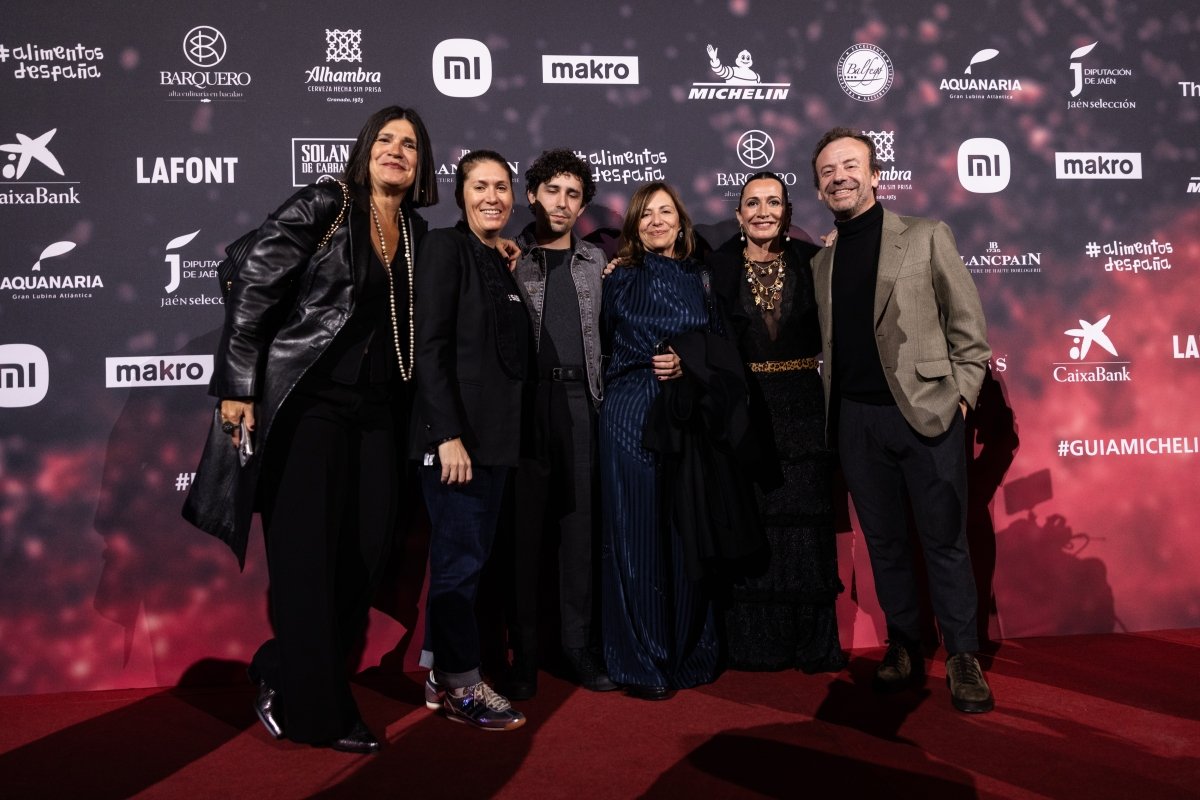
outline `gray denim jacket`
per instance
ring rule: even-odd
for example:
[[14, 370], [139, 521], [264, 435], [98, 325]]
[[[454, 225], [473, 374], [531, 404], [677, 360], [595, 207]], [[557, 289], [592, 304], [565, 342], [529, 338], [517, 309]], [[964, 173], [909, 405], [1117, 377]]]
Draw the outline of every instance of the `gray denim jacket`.
[[[603, 394], [599, 321], [602, 292], [601, 287], [602, 271], [606, 262], [603, 252], [596, 246], [572, 235], [570, 270], [577, 293], [589, 392], [595, 406], [599, 407]], [[520, 293], [530, 312], [536, 343], [540, 346], [546, 272], [544, 252], [534, 239], [534, 224], [530, 223], [516, 239], [521, 252], [514, 273]]]

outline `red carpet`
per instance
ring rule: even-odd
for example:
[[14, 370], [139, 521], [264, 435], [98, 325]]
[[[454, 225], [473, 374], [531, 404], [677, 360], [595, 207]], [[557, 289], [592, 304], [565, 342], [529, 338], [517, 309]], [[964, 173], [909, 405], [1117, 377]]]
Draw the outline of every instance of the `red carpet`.
[[[1005, 641], [990, 660], [989, 676], [998, 710], [978, 717], [959, 714], [950, 707], [939, 654], [923, 691], [879, 698], [870, 691], [869, 679], [880, 650], [854, 652], [849, 670], [836, 675], [726, 673], [714, 684], [658, 704], [590, 693], [543, 673], [538, 699], [521, 705], [531, 722], [512, 733], [485, 733], [447, 722], [424, 709], [418, 676], [366, 671], [356, 691], [370, 727], [388, 740], [380, 756], [357, 757], [269, 739], [250, 711], [250, 686], [0, 697], [0, 798], [188, 798], [410, 797], [415, 798], [746, 798], [750, 797], [1027, 798], [1135, 798], [1142, 800], [1200, 797], [1200, 630], [1123, 635], [1061, 637]], [[244, 665], [226, 662], [199, 664], [188, 682], [228, 682]]]

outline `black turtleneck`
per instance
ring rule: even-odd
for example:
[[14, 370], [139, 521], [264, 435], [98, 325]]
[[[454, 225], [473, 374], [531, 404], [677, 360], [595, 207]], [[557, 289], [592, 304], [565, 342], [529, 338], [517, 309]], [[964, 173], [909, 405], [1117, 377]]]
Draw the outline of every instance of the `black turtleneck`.
[[835, 222], [838, 234], [832, 272], [833, 384], [840, 395], [859, 402], [881, 405], [895, 404], [884, 374], [875, 339], [874, 312], [875, 291], [882, 232], [883, 207], [876, 203], [865, 212], [849, 220]]

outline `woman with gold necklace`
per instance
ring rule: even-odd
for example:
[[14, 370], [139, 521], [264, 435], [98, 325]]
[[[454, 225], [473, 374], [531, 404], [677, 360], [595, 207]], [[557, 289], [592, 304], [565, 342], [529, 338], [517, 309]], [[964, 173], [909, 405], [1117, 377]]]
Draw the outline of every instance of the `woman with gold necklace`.
[[759, 172], [746, 179], [735, 214], [741, 231], [707, 257], [716, 296], [721, 301], [746, 365], [756, 434], [763, 457], [755, 476], [759, 508], [769, 548], [762, 559], [746, 566], [747, 576], [733, 584], [724, 615], [729, 667], [751, 670], [798, 668], [806, 672], [839, 670], [846, 662], [839, 643], [834, 604], [841, 587], [837, 572], [831, 489], [832, 459], [824, 441], [823, 391], [819, 374], [820, 335], [809, 260], [819, 249], [814, 243], [789, 237], [791, 209], [785, 184], [772, 172]]
[[[266, 544], [272, 638], [257, 651], [248, 670], [258, 689], [254, 709], [270, 735], [354, 753], [374, 753], [381, 745], [362, 720], [350, 689], [350, 655], [365, 630], [371, 596], [390, 549], [401, 504], [404, 446], [412, 406], [414, 361], [414, 258], [427, 226], [414, 209], [438, 202], [429, 136], [415, 111], [392, 105], [369, 117], [350, 152], [343, 182], [326, 181], [303, 188], [264, 221], [229, 287], [223, 336], [214, 360], [215, 374], [210, 391], [220, 398], [220, 424], [231, 450], [207, 450], [198, 471], [237, 471], [231, 500], [190, 495], [184, 514], [195, 522], [194, 508], [227, 507], [225, 522], [201, 526], [226, 540], [243, 559], [251, 509], [261, 510]], [[256, 450], [240, 468], [228, 458], [248, 437]]]

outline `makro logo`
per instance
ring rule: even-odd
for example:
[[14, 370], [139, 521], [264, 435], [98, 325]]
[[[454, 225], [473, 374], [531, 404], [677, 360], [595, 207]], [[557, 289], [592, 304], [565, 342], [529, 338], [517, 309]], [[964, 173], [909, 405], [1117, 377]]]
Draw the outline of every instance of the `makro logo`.
[[742, 164], [748, 168], [756, 171], [764, 169], [771, 163], [775, 154], [774, 142], [770, 135], [760, 130], [748, 130], [739, 137], [736, 148], [737, 155]]
[[963, 72], [964, 77], [942, 78], [939, 85], [939, 90], [946, 94], [947, 98], [955, 100], [986, 100], [990, 99], [1011, 100], [1022, 90], [1020, 79], [978, 77], [973, 74], [973, 67], [990, 61], [999, 55], [999, 50], [988, 48], [975, 52]]
[[432, 58], [432, 73], [435, 86], [443, 94], [450, 97], [465, 98], [480, 96], [487, 92], [491, 85], [493, 71], [490, 51], [484, 43], [473, 39], [457, 38], [444, 40], [435, 47]]
[[213, 372], [213, 355], [174, 355], [170, 356], [109, 357], [105, 358], [106, 388], [122, 388], [131, 387], [207, 385]]
[[[15, 142], [0, 144], [0, 152], [7, 153], [4, 165], [0, 169], [1, 185], [19, 187], [0, 191], [0, 205], [33, 205], [80, 204], [77, 181], [53, 180], [48, 177], [48, 173], [65, 178], [63, 167], [48, 146], [58, 130], [54, 128], [35, 137], [15, 132]], [[31, 180], [25, 177], [32, 167]]]
[[173, 71], [160, 69], [160, 86], [172, 87], [167, 99], [178, 101], [192, 100], [204, 103], [216, 101], [236, 101], [244, 99], [245, 93], [239, 90], [250, 85], [252, 78], [248, 72], [212, 70], [225, 59], [227, 52], [227, 42], [222, 32], [212, 26], [201, 25], [193, 28], [184, 35], [182, 42], [182, 51], [187, 61], [198, 69]]
[[98, 62], [105, 60], [102, 47], [92, 47], [77, 42], [71, 46], [45, 46], [33, 43], [23, 43], [10, 49], [0, 43], [0, 64], [7, 64], [11, 56], [13, 63], [13, 77], [19, 79], [49, 80], [56, 83], [61, 80], [84, 80], [102, 77]]
[[136, 157], [137, 184], [163, 183], [168, 184], [188, 183], [193, 184], [218, 184], [235, 182], [235, 168], [238, 163], [238, 157], [154, 157], [149, 173], [146, 169], [148, 158]]
[[1188, 179], [1187, 193], [1195, 193], [1200, 194], [1200, 176], [1193, 176]]
[[1136, 152], [1055, 152], [1056, 179], [1081, 179], [1140, 180], [1142, 176], [1141, 154]]
[[340, 177], [344, 172], [355, 138], [292, 138], [292, 169], [293, 187], [301, 187], [311, 183]]
[[1120, 354], [1105, 329], [1112, 318], [1110, 313], [1093, 323], [1079, 318], [1078, 327], [1066, 329], [1063, 334], [1071, 338], [1071, 344], [1068, 351], [1070, 362], [1058, 362], [1054, 364], [1053, 377], [1056, 382], [1065, 383], [1117, 382], [1128, 382], [1132, 380], [1128, 361], [1088, 360], [1088, 355], [1102, 350], [1115, 358]]
[[[76, 243], [69, 241], [57, 241], [46, 246], [29, 270], [32, 275], [0, 276], [0, 291], [12, 291], [11, 300], [22, 300], [88, 299], [93, 296], [89, 290], [104, 287], [102, 278], [97, 274], [55, 274], [50, 270], [43, 271], [43, 263], [75, 250]], [[51, 266], [58, 265], [52, 261]]]
[[758, 72], [753, 69], [754, 61], [749, 50], [741, 50], [735, 58], [733, 64], [723, 64], [718, 48], [710, 44], [707, 48], [710, 69], [721, 82], [694, 82], [688, 94], [688, 100], [786, 100], [791, 83], [765, 83]]
[[863, 102], [869, 102], [882, 98], [892, 87], [894, 71], [892, 63], [886, 52], [873, 44], [861, 43], [853, 45], [842, 53], [837, 65], [837, 77], [842, 90], [853, 99]]
[[15, 408], [33, 406], [45, 398], [49, 385], [49, 372], [47, 355], [38, 347], [31, 344], [1, 344], [0, 349], [0, 408]]
[[631, 84], [635, 85], [639, 83], [639, 57], [614, 56], [559, 55], [542, 55], [542, 83], [547, 84]]
[[963, 142], [958, 150], [957, 163], [959, 181], [964, 188], [975, 193], [995, 193], [1007, 188], [1011, 175], [1011, 160], [1007, 147], [1002, 141], [991, 138], [973, 138]]

